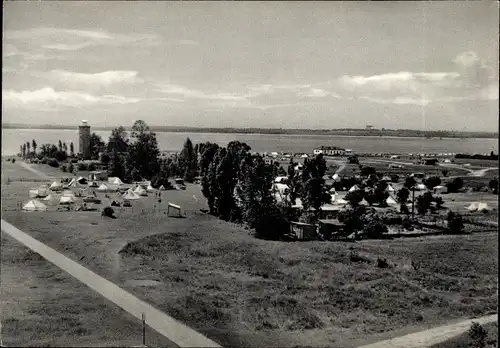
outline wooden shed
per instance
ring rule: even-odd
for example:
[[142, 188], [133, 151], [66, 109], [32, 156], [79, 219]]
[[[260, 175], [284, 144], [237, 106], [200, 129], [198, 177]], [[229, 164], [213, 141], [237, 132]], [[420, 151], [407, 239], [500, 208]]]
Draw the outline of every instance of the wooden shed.
[[310, 224], [298, 222], [291, 222], [290, 226], [291, 234], [296, 238], [299, 240], [312, 240], [316, 238], [317, 233], [316, 226]]
[[329, 239], [333, 236], [339, 234], [340, 234], [344, 231], [345, 225], [342, 223], [337, 219], [321, 219], [318, 223], [318, 234], [322, 236], [325, 239]]

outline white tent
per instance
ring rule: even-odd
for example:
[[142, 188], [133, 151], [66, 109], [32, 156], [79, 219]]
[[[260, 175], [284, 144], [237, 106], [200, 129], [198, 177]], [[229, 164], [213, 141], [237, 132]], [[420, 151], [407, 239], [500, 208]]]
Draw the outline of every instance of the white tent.
[[141, 197], [132, 190], [130, 189], [126, 191], [123, 196], [123, 199], [132, 200], [141, 199], [139, 198]]
[[48, 208], [44, 204], [37, 200], [32, 200], [30, 201], [24, 205], [22, 209], [26, 211], [44, 211]]
[[489, 211], [491, 210], [487, 203], [479, 203], [478, 208], [477, 210], [480, 211]]
[[159, 188], [159, 191], [165, 191], [165, 188], [162, 184]]
[[342, 198], [338, 198], [335, 200], [336, 201], [332, 203], [336, 204], [347, 204], [348, 202]]
[[68, 196], [62, 196], [60, 199], [59, 204], [69, 204], [74, 203], [74, 199], [73, 201], [72, 197]]
[[94, 187], [96, 188], [100, 186], [94, 181], [89, 181], [88, 184], [89, 187]]
[[148, 187], [146, 189], [147, 192], [153, 192], [156, 190], [150, 185], [148, 185]]
[[73, 192], [70, 190], [66, 190], [62, 192], [62, 196], [73, 196]]
[[277, 176], [274, 181], [276, 183], [281, 183], [282, 181], [286, 181], [287, 179], [287, 177], [285, 176]]
[[99, 191], [104, 192], [108, 190], [108, 186], [107, 186], [103, 183], [95, 190]]
[[55, 191], [60, 190], [64, 189], [63, 188], [62, 184], [58, 183], [55, 181], [50, 185], [49, 189]]
[[439, 185], [439, 186], [434, 187], [434, 192], [436, 193], [440, 193], [447, 192], [447, 188], [448, 187], [444, 186]]
[[472, 202], [467, 208], [467, 210], [472, 211], [476, 211], [478, 210], [479, 202]]
[[303, 158], [307, 158], [310, 157], [306, 154], [304, 154], [300, 157]]
[[393, 205], [398, 204], [394, 198], [390, 196], [386, 199], [386, 203], [389, 205]]
[[335, 194], [336, 192], [335, 188], [333, 186], [329, 191], [329, 193], [331, 193]]
[[49, 195], [42, 199], [45, 201], [49, 201], [52, 200], [52, 195], [49, 194]]
[[80, 176], [77, 180], [76, 178], [76, 182], [80, 184], [84, 185], [88, 183], [88, 180], [85, 178]]
[[359, 190], [359, 187], [356, 185], [352, 186], [349, 190], [349, 192], [353, 192]]
[[32, 198], [36, 198], [38, 195], [38, 190], [36, 189], [31, 189], [33, 190], [29, 190], [29, 196]]
[[451, 163], [451, 160], [447, 159], [446, 160], [445, 158], [444, 163]]
[[415, 187], [416, 190], [425, 190], [426, 188], [427, 187], [423, 184], [417, 184]]
[[369, 206], [369, 203], [363, 198], [359, 204], [360, 205], [365, 206]]
[[340, 176], [336, 173], [332, 176], [332, 179], [337, 182], [340, 182], [341, 180]]
[[70, 187], [76, 187], [77, 182], [76, 179], [72, 179], [67, 186]]
[[139, 184], [134, 191], [137, 194], [141, 196], [147, 196], [147, 191], [143, 189]]
[[393, 192], [396, 190], [390, 185], [389, 184], [386, 190], [389, 192]]
[[109, 178], [108, 179], [108, 183], [116, 185], [121, 185], [124, 183], [119, 179], [121, 178], [115, 177], [111, 177]]

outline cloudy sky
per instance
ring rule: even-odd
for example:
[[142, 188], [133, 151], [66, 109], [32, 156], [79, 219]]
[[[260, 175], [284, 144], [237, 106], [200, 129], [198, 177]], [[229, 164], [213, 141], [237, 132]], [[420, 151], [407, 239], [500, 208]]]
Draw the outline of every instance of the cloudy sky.
[[364, 127], [368, 124], [381, 128], [446, 129], [480, 131], [498, 130], [498, 2], [485, 0], [478, 2], [261, 2], [29, 2], [4, 2], [2, 94], [3, 122], [73, 125], [86, 118], [93, 125], [131, 125], [134, 120], [143, 119], [151, 125], [222, 127], [325, 128]]

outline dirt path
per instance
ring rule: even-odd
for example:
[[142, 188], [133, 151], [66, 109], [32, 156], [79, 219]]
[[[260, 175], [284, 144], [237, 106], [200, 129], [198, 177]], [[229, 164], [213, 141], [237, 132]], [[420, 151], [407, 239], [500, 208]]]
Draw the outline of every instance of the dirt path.
[[379, 342], [363, 346], [358, 348], [421, 348], [428, 347], [446, 341], [467, 331], [473, 322], [483, 325], [489, 323], [496, 322], [498, 319], [498, 315], [496, 314], [475, 319], [471, 319], [449, 325], [442, 326], [427, 330]]
[[54, 177], [50, 177], [44, 173], [43, 173], [36, 169], [32, 167], [28, 164], [20, 161], [21, 162], [18, 162], [21, 166], [30, 171], [38, 175], [42, 178], [49, 180], [52, 180], [53, 178]]
[[142, 314], [145, 313], [147, 322], [149, 326], [169, 340], [181, 347], [219, 347], [221, 346], [202, 335], [148, 304], [84, 267], [44, 244], [33, 238], [2, 219], [1, 222], [1, 229], [15, 239], [57, 266], [85, 284], [100, 294], [137, 318], [142, 320]]

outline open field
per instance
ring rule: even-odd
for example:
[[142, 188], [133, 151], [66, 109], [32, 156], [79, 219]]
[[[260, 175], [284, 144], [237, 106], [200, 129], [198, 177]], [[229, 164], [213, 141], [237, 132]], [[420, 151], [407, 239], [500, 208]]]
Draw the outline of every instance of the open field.
[[[2, 233], [1, 246], [1, 286], [0, 306], [2, 314], [2, 342], [8, 346], [130, 346], [142, 344], [142, 323], [64, 272], [10, 237]], [[164, 338], [148, 328], [146, 334], [147, 343], [152, 345], [171, 346]]]
[[[188, 185], [187, 191], [164, 191], [160, 209], [166, 209], [166, 200], [179, 204], [186, 210], [184, 219], [167, 217], [163, 210], [153, 211], [154, 197], [133, 201], [133, 208], [116, 208], [117, 219], [102, 218], [98, 212], [47, 212], [27, 213], [12, 211], [19, 199], [27, 200], [30, 183], [11, 183], [2, 189], [3, 218], [51, 247], [80, 262], [90, 269], [224, 345], [252, 346], [273, 345], [289, 346], [301, 345], [348, 347], [380, 339], [385, 334], [414, 331], [455, 319], [484, 315], [495, 311], [497, 306], [497, 233], [483, 233], [465, 236], [446, 236], [387, 241], [366, 241], [355, 243], [304, 242], [292, 243], [262, 241], [251, 236], [249, 231], [198, 212], [205, 204], [198, 185]], [[394, 267], [387, 269], [376, 268], [377, 257], [386, 258]], [[367, 262], [351, 262], [349, 253], [357, 251]], [[134, 280], [155, 280], [155, 286], [139, 287]], [[411, 267], [412, 260], [421, 266], [417, 271]]]
[[[432, 346], [431, 348], [470, 348], [470, 339], [467, 332], [463, 334], [448, 341]], [[488, 332], [488, 335], [486, 340], [486, 344], [485, 348], [498, 348], [498, 323], [493, 323], [491, 324], [487, 324], [483, 326]]]

